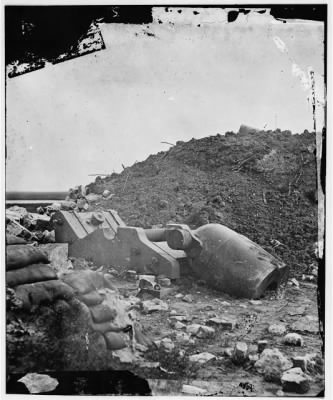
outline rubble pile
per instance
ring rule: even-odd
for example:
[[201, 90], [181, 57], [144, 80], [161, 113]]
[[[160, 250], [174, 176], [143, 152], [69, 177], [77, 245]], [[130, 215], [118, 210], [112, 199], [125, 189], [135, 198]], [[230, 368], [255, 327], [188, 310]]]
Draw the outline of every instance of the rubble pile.
[[41, 206], [37, 213], [28, 212], [25, 208], [17, 206], [12, 206], [6, 210], [5, 217], [6, 215], [6, 244], [10, 245], [19, 244], [23, 244], [28, 242], [45, 243], [51, 243], [55, 241], [53, 228], [50, 217], [55, 210], [51, 206], [44, 210]]
[[[91, 199], [89, 205], [90, 209], [115, 209], [128, 226], [135, 226], [147, 228], [159, 226], [172, 222], [188, 224], [193, 229], [207, 223], [220, 223], [246, 236], [261, 246], [270, 253], [279, 257], [290, 266], [292, 275], [300, 276], [312, 272], [316, 267], [315, 244], [318, 239], [316, 184], [315, 134], [307, 132], [293, 135], [288, 131], [277, 131], [242, 132], [236, 134], [229, 132], [187, 142], [178, 142], [167, 151], [149, 156], [145, 161], [136, 163], [119, 174], [114, 173], [104, 179], [97, 177], [95, 182], [86, 187]], [[105, 190], [109, 197], [102, 196]]]

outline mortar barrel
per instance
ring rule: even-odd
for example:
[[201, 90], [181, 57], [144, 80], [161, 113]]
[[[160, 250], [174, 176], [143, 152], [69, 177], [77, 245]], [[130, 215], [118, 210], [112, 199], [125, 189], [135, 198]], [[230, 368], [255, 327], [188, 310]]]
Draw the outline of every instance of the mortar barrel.
[[166, 241], [166, 229], [160, 228], [156, 229], [145, 229], [145, 233], [148, 239], [153, 242], [162, 242]]

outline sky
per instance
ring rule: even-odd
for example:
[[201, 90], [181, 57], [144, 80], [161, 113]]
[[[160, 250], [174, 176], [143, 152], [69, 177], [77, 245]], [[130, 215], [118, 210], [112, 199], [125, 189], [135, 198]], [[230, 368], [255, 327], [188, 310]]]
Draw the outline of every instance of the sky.
[[[313, 128], [311, 85], [309, 71], [314, 71], [316, 83], [317, 111], [317, 129], [321, 129], [323, 122], [324, 27], [321, 22], [295, 21], [284, 23], [274, 20], [271, 16], [254, 12], [239, 16], [234, 23], [226, 23], [226, 13], [221, 10], [200, 10], [196, 16], [190, 8], [178, 13], [179, 7], [168, 13], [162, 8], [154, 8], [154, 22], [148, 25], [100, 24], [106, 49], [81, 57], [7, 80], [6, 85], [6, 118], [7, 132], [6, 190], [43, 191], [66, 190], [76, 185], [90, 183], [94, 178], [88, 174], [106, 174], [122, 171], [122, 165], [129, 166], [157, 152], [168, 150], [170, 146], [160, 142], [186, 141], [232, 130], [237, 133], [241, 123], [262, 129], [279, 129], [300, 133]], [[147, 30], [156, 36], [147, 36]]]

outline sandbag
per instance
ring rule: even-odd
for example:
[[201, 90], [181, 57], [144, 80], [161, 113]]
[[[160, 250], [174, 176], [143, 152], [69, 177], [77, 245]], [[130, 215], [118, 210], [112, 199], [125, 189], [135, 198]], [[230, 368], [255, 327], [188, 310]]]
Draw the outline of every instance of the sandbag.
[[51, 267], [46, 264], [33, 264], [26, 267], [14, 270], [8, 271], [6, 273], [6, 282], [9, 287], [13, 287], [18, 285], [37, 282], [55, 279], [57, 279], [56, 273]]
[[112, 290], [117, 291], [117, 289], [114, 285], [113, 283], [114, 279], [114, 277], [110, 274], [106, 274], [108, 273], [104, 274], [104, 283], [105, 287], [106, 287]]
[[99, 304], [101, 305], [94, 306], [90, 308], [91, 315], [94, 323], [100, 323], [108, 321], [113, 321], [117, 315], [117, 314], [116, 310], [110, 308], [108, 305], [104, 304]]
[[48, 257], [46, 253], [37, 247], [32, 246], [28, 245], [10, 245], [6, 247], [6, 270], [11, 270], [15, 269], [22, 268], [28, 265], [40, 263], [49, 263]]
[[107, 347], [110, 350], [119, 350], [124, 348], [127, 347], [126, 343], [124, 339], [121, 334], [113, 332], [108, 332], [104, 334], [104, 335]]
[[104, 296], [100, 295], [96, 290], [85, 294], [79, 295], [79, 300], [86, 304], [88, 306], [92, 306], [97, 305], [103, 302], [104, 298]]
[[66, 274], [61, 277], [62, 280], [69, 285], [74, 289], [76, 293], [81, 294], [85, 294], [90, 292], [94, 290], [104, 288], [105, 283], [104, 282], [104, 278], [102, 273], [88, 270], [84, 271], [74, 271], [70, 273]]
[[24, 310], [30, 310], [32, 306], [38, 306], [44, 303], [52, 303], [59, 299], [68, 300], [72, 299], [74, 296], [74, 292], [71, 287], [59, 280], [51, 280], [49, 281], [39, 282], [31, 284], [26, 284], [15, 287], [15, 291], [16, 297], [22, 301]]
[[6, 233], [6, 244], [8, 245], [23, 244], [27, 244], [27, 241], [25, 239], [12, 234]]

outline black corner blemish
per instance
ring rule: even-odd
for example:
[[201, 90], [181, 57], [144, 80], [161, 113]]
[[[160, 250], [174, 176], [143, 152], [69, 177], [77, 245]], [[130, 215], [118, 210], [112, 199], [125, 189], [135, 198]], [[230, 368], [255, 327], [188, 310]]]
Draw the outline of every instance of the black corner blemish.
[[[71, 52], [71, 48], [77, 46], [79, 40], [87, 33], [92, 22], [100, 19], [105, 23], [149, 24], [153, 22], [152, 11], [152, 6], [111, 6], [55, 5], [42, 6], [8, 5], [5, 9], [5, 61], [7, 65], [13, 61], [26, 62], [34, 62], [33, 70], [43, 67], [43, 60], [52, 62], [60, 56]], [[24, 29], [22, 29], [22, 21], [24, 21]], [[104, 42], [102, 36], [100, 41]], [[101, 48], [105, 48], [104, 43]], [[66, 59], [70, 59], [69, 55]]]
[[181, 14], [182, 12], [181, 8], [180, 10], [179, 8], [178, 13]]
[[201, 27], [200, 23], [199, 25], [198, 23], [197, 27]]
[[320, 21], [327, 22], [327, 4], [319, 4], [314, 6], [313, 4], [300, 4], [298, 5], [272, 5], [270, 8], [270, 13], [274, 18], [278, 20], [283, 19], [299, 19]]
[[169, 12], [169, 8], [167, 7], [165, 7], [165, 12]]
[[159, 19], [158, 18], [158, 23], [161, 24], [163, 23], [163, 21]]
[[197, 11], [193, 11], [193, 14], [196, 15], [201, 14]]
[[229, 24], [230, 23], [236, 21], [237, 17], [238, 17], [239, 13], [238, 11], [229, 11], [228, 14], [227, 19]]

